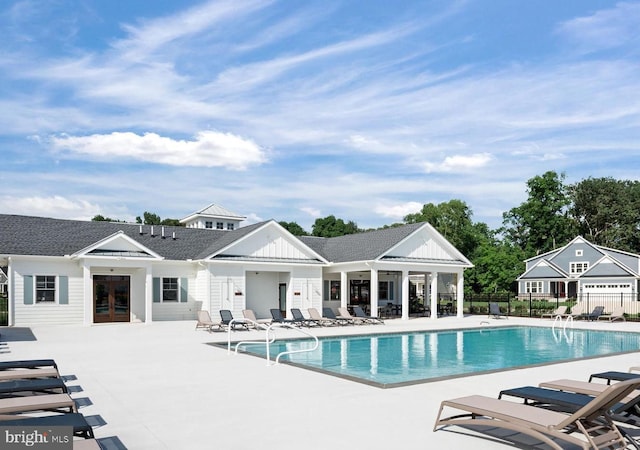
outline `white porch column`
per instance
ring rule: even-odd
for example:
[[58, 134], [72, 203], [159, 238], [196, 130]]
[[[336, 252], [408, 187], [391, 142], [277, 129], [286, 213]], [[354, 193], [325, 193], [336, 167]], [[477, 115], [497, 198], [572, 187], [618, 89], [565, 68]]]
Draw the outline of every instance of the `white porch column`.
[[437, 293], [438, 283], [438, 272], [431, 272], [430, 291], [431, 319], [433, 320], [437, 319], [438, 315], [438, 304], [437, 297], [438, 291]]
[[461, 318], [465, 315], [463, 314], [464, 300], [464, 273], [462, 269], [457, 275], [456, 298], [457, 296], [457, 318]]
[[349, 293], [348, 284], [348, 273], [341, 270], [340, 275], [340, 307], [346, 308], [348, 304], [348, 297]]
[[83, 325], [86, 326], [90, 326], [93, 321], [93, 289], [90, 268], [87, 262], [83, 260], [82, 264], [83, 280], [83, 300], [84, 298]]
[[374, 317], [378, 317], [378, 304], [379, 294], [378, 271], [374, 269], [371, 269], [370, 274], [370, 315]]
[[150, 266], [145, 266], [145, 271], [145, 324], [150, 324], [153, 320], [152, 316], [153, 306], [153, 276]]
[[402, 320], [408, 320], [409, 316], [409, 272], [404, 270], [402, 272], [402, 288], [401, 292], [402, 308], [402, 317], [401, 315]]

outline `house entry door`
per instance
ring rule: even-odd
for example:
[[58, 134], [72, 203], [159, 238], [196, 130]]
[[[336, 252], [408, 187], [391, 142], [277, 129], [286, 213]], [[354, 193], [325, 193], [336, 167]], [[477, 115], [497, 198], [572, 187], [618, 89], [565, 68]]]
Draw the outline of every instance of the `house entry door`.
[[116, 276], [94, 275], [93, 280], [94, 302], [94, 323], [113, 322], [130, 322], [130, 276]]

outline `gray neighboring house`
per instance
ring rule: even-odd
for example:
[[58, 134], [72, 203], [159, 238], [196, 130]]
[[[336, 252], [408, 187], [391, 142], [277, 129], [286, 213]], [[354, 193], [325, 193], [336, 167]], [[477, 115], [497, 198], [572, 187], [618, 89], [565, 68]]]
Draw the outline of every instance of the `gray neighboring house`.
[[[473, 265], [427, 222], [333, 238], [297, 237], [272, 220], [241, 227], [185, 227], [156, 226], [122, 223], [80, 221], [0, 214], [0, 265], [7, 268], [9, 304], [9, 325], [74, 323], [88, 325], [104, 322], [149, 322], [161, 320], [193, 320], [200, 309], [208, 310], [215, 320], [220, 309], [230, 309], [236, 317], [242, 317], [242, 309], [253, 309], [258, 317], [270, 317], [270, 308], [277, 308], [289, 315], [291, 307], [301, 309], [345, 306], [355, 303], [366, 305], [375, 316], [379, 306], [397, 305], [403, 319], [409, 318], [409, 276], [423, 275], [428, 282], [430, 309], [437, 311], [437, 292], [457, 290], [458, 314], [462, 315], [464, 270]], [[214, 221], [209, 207], [202, 217]], [[187, 219], [198, 220], [197, 213]]]
[[526, 271], [518, 277], [518, 294], [531, 294], [539, 297], [556, 298], [598, 299], [603, 304], [609, 301], [619, 304], [621, 298], [628, 302], [638, 301], [637, 295], [640, 282], [640, 255], [595, 245], [579, 235], [566, 245], [550, 252], [526, 260]]

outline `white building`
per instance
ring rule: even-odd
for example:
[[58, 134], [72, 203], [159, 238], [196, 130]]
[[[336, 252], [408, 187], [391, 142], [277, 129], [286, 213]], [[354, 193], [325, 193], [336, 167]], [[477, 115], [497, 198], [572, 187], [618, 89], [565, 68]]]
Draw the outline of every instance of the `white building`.
[[[409, 278], [419, 273], [431, 282], [431, 310], [436, 311], [439, 276], [455, 281], [457, 292], [463, 293], [464, 269], [473, 265], [428, 223], [414, 224], [333, 238], [296, 237], [273, 220], [236, 228], [242, 216], [231, 214], [215, 215], [209, 207], [182, 220], [193, 227], [154, 226], [120, 223], [78, 221], [0, 214], [0, 266], [7, 266], [10, 325], [69, 323], [89, 325], [100, 322], [178, 320], [195, 319], [198, 309], [209, 310], [215, 318], [219, 310], [228, 309], [241, 318], [243, 309], [253, 309], [258, 317], [270, 317], [269, 310], [277, 307], [286, 314], [294, 307], [299, 309], [346, 306], [356, 302], [369, 307], [371, 315], [377, 315], [378, 307], [391, 303], [398, 305], [402, 318], [407, 319], [409, 312]], [[221, 215], [225, 228], [199, 226], [208, 215], [215, 224]], [[458, 315], [462, 314], [463, 295], [457, 295]]]

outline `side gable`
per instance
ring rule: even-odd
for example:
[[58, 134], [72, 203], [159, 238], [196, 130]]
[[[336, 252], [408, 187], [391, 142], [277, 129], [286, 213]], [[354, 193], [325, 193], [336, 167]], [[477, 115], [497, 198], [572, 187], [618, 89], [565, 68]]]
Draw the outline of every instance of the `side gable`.
[[290, 233], [275, 221], [269, 221], [256, 228], [252, 232], [245, 234], [234, 240], [224, 247], [209, 255], [204, 259], [244, 259], [270, 261], [279, 261], [284, 260], [314, 263], [327, 263], [325, 259]]
[[140, 258], [163, 259], [160, 255], [137, 242], [122, 231], [117, 232], [71, 255], [73, 258], [96, 257]]

